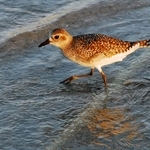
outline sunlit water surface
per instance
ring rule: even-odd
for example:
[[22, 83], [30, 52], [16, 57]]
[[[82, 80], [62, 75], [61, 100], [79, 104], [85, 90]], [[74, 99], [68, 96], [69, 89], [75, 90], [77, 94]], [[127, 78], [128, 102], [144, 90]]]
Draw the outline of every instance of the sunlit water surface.
[[[33, 38], [34, 46], [26, 44], [23, 48], [15, 41], [15, 37], [10, 40], [14, 42], [14, 47], [7, 46], [8, 42], [1, 45], [1, 50], [0, 59], [1, 63], [0, 68], [0, 131], [0, 149], [5, 150], [41, 150], [45, 149], [50, 150], [72, 149], [77, 150], [97, 150], [101, 149], [106, 150], [120, 150], [124, 149], [129, 150], [133, 149], [140, 150], [146, 150], [150, 149], [150, 58], [150, 48], [142, 49], [129, 56], [122, 62], [117, 63], [104, 67], [103, 70], [107, 76], [109, 87], [107, 93], [104, 89], [103, 82], [98, 71], [96, 69], [94, 76], [74, 81], [66, 86], [58, 83], [70, 75], [85, 73], [89, 71], [89, 69], [77, 65], [64, 58], [59, 50], [55, 47], [51, 46], [47, 46], [40, 49], [36, 48], [49, 33], [49, 29], [45, 27], [43, 30], [45, 34], [41, 40], [38, 29], [37, 28], [36, 34]], [[78, 12], [71, 14], [70, 20], [64, 21], [60, 20], [60, 27], [64, 24], [68, 25], [68, 29], [73, 35], [89, 33], [102, 33], [131, 41], [150, 38], [150, 5], [149, 1], [137, 2], [136, 7], [130, 8], [128, 3], [122, 4], [122, 1], [116, 3], [119, 5], [114, 5], [116, 1], [110, 3], [101, 1], [95, 7], [96, 15], [90, 14], [86, 15], [86, 13], [92, 11], [91, 7], [81, 11], [85, 19], [81, 18]], [[29, 34], [23, 34], [16, 37], [24, 39], [22, 43], [28, 43]], [[41, 9], [41, 11], [47, 11], [46, 2], [44, 2], [46, 10]], [[31, 30], [30, 37], [34, 34]], [[103, 5], [107, 8], [103, 10]], [[121, 10], [118, 8], [120, 6]]]

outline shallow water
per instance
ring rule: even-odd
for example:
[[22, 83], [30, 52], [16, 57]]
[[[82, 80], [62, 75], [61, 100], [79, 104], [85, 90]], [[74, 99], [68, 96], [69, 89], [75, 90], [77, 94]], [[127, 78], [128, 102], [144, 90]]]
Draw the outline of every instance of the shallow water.
[[[46, 0], [45, 1], [39, 0], [35, 1], [25, 0], [27, 1], [11, 0], [6, 1], [4, 0], [0, 0], [0, 33], [1, 31], [0, 39], [0, 43], [11, 37], [18, 35], [19, 33], [23, 33], [28, 31], [36, 30], [40, 27], [50, 23], [57, 20], [57, 18], [58, 18], [69, 13], [73, 11], [76, 11], [82, 8], [97, 2], [99, 0], [88, 0], [84, 2], [80, 0], [76, 1], [70, 0], [57, 1], [51, 0], [52, 1]], [[74, 7], [77, 6], [79, 7]]]
[[103, 70], [107, 76], [109, 89], [106, 94], [101, 77], [96, 69], [94, 76], [75, 81], [66, 86], [58, 83], [70, 75], [84, 73], [89, 71], [89, 69], [77, 65], [64, 58], [59, 50], [52, 46], [47, 46], [40, 49], [37, 47], [48, 35], [51, 28], [63, 26], [74, 35], [89, 33], [102, 33], [131, 41], [150, 38], [150, 1], [136, 1], [132, 3], [120, 1], [100, 1], [97, 5], [89, 6], [84, 9], [72, 12], [61, 18], [57, 18], [57, 21], [43, 27], [35, 29], [34, 31], [27, 31], [13, 37], [1, 45], [0, 56], [0, 90], [0, 104], [0, 149], [7, 150], [13, 149], [19, 150], [46, 149], [50, 150], [61, 149], [76, 149], [80, 150], [95, 149], [111, 150], [115, 149], [119, 150], [126, 149], [146, 150], [150, 149], [150, 58], [150, 53], [149, 49], [142, 49], [129, 56], [122, 62], [117, 63], [104, 67]]

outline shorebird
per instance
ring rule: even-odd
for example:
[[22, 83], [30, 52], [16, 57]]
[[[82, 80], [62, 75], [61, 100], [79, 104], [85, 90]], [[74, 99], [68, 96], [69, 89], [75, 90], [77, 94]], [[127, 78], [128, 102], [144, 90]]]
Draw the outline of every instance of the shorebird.
[[132, 53], [138, 49], [141, 48], [150, 46], [150, 39], [142, 40], [133, 42], [129, 41], [125, 41], [112, 37], [102, 34], [89, 34], [73, 36], [66, 31], [66, 30], [61, 28], [57, 28], [52, 31], [51, 37], [50, 37], [39, 45], [38, 47], [40, 47], [44, 46], [48, 44], [51, 44], [57, 47], [61, 50], [65, 57], [69, 58], [70, 60], [83, 66], [91, 68], [90, 72], [86, 74], [70, 76], [70, 77], [61, 82], [66, 84], [69, 83], [74, 80], [83, 77], [92, 76], [94, 73], [94, 68], [98, 69], [102, 77], [105, 87], [106, 89], [107, 87], [107, 79], [102, 69], [103, 66], [111, 64], [115, 62], [121, 61], [128, 55]]

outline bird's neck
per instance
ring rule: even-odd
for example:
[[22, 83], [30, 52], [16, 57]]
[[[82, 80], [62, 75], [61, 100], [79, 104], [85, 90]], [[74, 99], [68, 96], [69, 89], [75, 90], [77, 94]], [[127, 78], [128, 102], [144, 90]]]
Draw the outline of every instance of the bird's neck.
[[76, 54], [74, 43], [73, 39], [71, 40], [67, 43], [63, 45], [64, 46], [60, 48], [63, 53], [65, 56], [66, 57], [73, 61], [74, 61]]
[[73, 45], [73, 39], [74, 38], [71, 37], [67, 38], [65, 42], [62, 43], [60, 48], [62, 51], [63, 52], [67, 51], [72, 49]]

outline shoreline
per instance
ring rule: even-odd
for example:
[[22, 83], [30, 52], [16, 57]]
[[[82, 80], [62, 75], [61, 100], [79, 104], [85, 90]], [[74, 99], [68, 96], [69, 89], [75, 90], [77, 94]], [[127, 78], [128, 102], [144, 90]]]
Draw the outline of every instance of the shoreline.
[[[52, 29], [60, 27], [65, 28], [68, 30], [75, 29], [85, 26], [85, 27], [91, 25], [91, 26], [97, 22], [97, 20], [106, 19], [104, 18], [109, 18], [114, 15], [118, 13], [127, 10], [125, 11], [135, 8], [133, 9], [141, 8], [145, 6], [145, 2], [144, 4], [140, 1], [136, 2], [136, 6], [135, 3], [128, 1], [121, 3], [121, 4], [115, 0], [116, 1], [110, 2], [112, 3], [104, 2], [103, 1], [96, 4], [94, 4], [88, 7], [83, 8], [77, 11], [74, 11], [59, 18], [55, 19], [50, 24], [46, 24], [43, 28], [43, 26], [31, 31], [27, 32], [21, 33], [11, 38], [0, 44], [1, 52], [3, 51], [7, 51], [19, 49], [25, 49], [34, 47], [46, 38], [48, 37], [48, 34]], [[84, 17], [84, 21], [83, 19]]]

